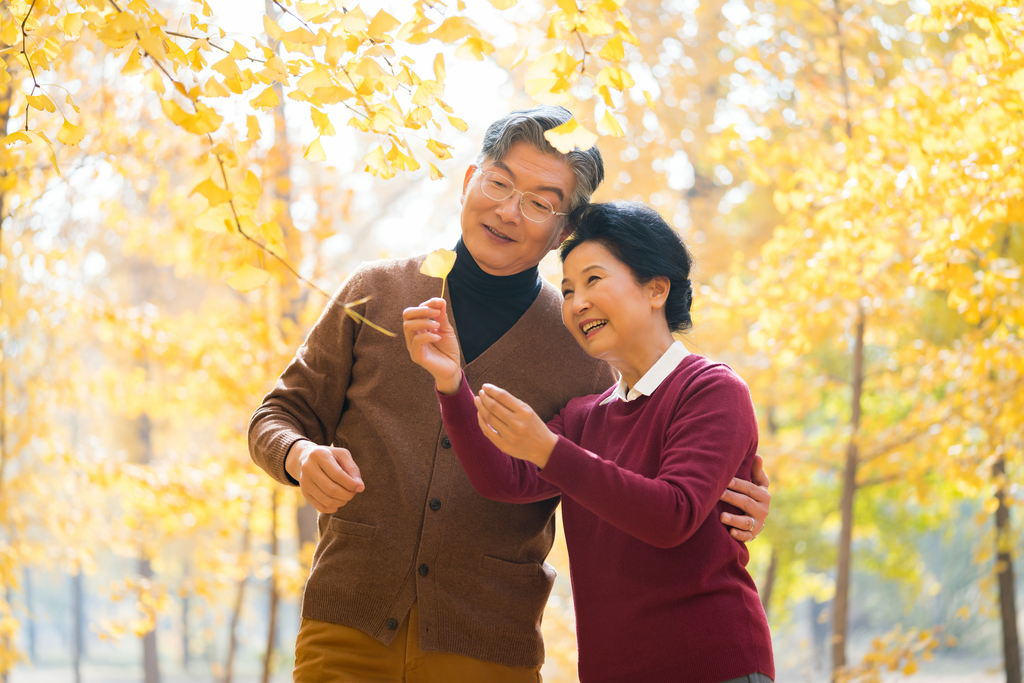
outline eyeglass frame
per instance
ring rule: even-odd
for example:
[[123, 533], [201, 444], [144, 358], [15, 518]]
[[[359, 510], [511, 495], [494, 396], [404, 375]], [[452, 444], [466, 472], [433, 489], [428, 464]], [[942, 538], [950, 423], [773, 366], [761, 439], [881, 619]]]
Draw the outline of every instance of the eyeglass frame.
[[[534, 223], [543, 223], [549, 220], [554, 216], [567, 216], [569, 212], [560, 212], [556, 211], [549, 201], [545, 198], [533, 192], [526, 192], [516, 189], [513, 181], [506, 176], [495, 171], [482, 171], [480, 175], [480, 183], [481, 191], [489, 200], [503, 202], [514, 196], [517, 191], [520, 195], [520, 199], [519, 206], [520, 212], [524, 218]], [[530, 194], [548, 205], [551, 213], [548, 217], [539, 220], [529, 217], [522, 206], [525, 199], [525, 194]], [[502, 198], [498, 199], [487, 194], [485, 179], [486, 175], [494, 175], [506, 181], [511, 188], [509, 194]]]

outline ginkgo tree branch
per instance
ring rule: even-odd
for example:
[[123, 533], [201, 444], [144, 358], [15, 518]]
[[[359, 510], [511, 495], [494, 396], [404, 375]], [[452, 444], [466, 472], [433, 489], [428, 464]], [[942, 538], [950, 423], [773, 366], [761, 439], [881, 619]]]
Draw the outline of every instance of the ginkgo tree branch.
[[[30, 58], [27, 52], [27, 38], [28, 36], [26, 28], [27, 23], [31, 15], [37, 0], [32, 1], [21, 24], [22, 42], [22, 49], [20, 54], [24, 55], [25, 62], [29, 69], [33, 82], [33, 88], [30, 94], [34, 94], [39, 87]], [[25, 117], [25, 131], [29, 131], [29, 115], [30, 105], [26, 102]]]
[[[194, 36], [178, 32], [164, 30], [167, 35], [195, 41], [203, 41], [211, 47], [226, 53], [230, 54], [231, 51], [215, 43], [210, 38]], [[243, 59], [261, 64], [266, 64], [267, 60], [258, 59], [247, 54]]]
[[[263, 252], [269, 254], [275, 258], [298, 279], [317, 291], [329, 299], [330, 295], [315, 284], [301, 275], [288, 263], [282, 258], [271, 250], [262, 245], [244, 231], [241, 225], [239, 216], [236, 208], [233, 199], [229, 199], [228, 203], [231, 210], [237, 231], [247, 240], [256, 246]], [[222, 157], [218, 154], [216, 158], [226, 190], [228, 190], [228, 181]]]

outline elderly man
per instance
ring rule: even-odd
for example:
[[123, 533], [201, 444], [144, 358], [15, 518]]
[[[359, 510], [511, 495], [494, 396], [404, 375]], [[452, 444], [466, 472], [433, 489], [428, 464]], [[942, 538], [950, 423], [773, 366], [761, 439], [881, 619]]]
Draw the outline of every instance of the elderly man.
[[[485, 681], [489, 683], [537, 681], [544, 654], [540, 619], [556, 573], [544, 561], [554, 539], [556, 499], [521, 506], [494, 502], [477, 495], [457, 461], [443, 427], [431, 376], [411, 362], [402, 338], [389, 338], [345, 315], [345, 304], [370, 296], [361, 314], [393, 331], [402, 328], [402, 309], [439, 294], [439, 280], [420, 274], [422, 257], [364, 264], [346, 280], [249, 423], [251, 458], [279, 482], [298, 486], [319, 513], [320, 538], [305, 591], [296, 650], [294, 681]], [[566, 237], [565, 215], [588, 201], [605, 173], [598, 149], [560, 154], [546, 143], [544, 132], [570, 119], [568, 110], [546, 106], [514, 112], [488, 127], [479, 159], [465, 171], [462, 201], [462, 235], [447, 291], [468, 380], [475, 391], [486, 381], [501, 386], [526, 401], [547, 421], [573, 397], [604, 391], [617, 380], [610, 367], [583, 352], [562, 325], [560, 292], [539, 277], [537, 263]], [[767, 490], [736, 480], [722, 500], [736, 504], [751, 516], [721, 514], [739, 540], [753, 539], [767, 515]]]

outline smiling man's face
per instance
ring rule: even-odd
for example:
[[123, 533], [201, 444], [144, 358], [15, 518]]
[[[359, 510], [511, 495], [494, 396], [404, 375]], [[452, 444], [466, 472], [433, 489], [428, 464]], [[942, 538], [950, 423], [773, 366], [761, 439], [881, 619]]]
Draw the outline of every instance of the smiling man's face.
[[[524, 218], [520, 206], [521, 192], [531, 192], [545, 198], [557, 212], [566, 212], [575, 184], [575, 176], [568, 164], [560, 158], [541, 151], [526, 142], [516, 142], [501, 161], [487, 161], [479, 168], [472, 164], [467, 170], [464, 181], [461, 221], [463, 242], [479, 266], [488, 274], [505, 276], [521, 272], [536, 266], [547, 253], [558, 246], [565, 237], [566, 223], [564, 216], [553, 216], [540, 224]], [[488, 198], [481, 189], [481, 176], [483, 172], [499, 173], [513, 183], [516, 190], [507, 200], [499, 201]]]

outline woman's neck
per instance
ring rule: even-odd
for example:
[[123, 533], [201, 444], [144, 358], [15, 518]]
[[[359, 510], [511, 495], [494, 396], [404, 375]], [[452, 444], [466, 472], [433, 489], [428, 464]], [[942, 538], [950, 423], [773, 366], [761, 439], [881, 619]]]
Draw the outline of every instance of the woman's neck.
[[615, 358], [605, 358], [609, 363], [617, 370], [628, 387], [632, 388], [651, 368], [665, 353], [676, 340], [663, 322], [658, 329], [636, 333], [635, 342], [618, 351]]

